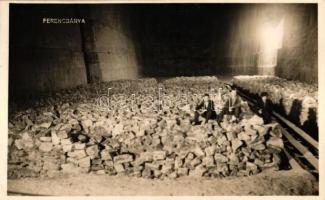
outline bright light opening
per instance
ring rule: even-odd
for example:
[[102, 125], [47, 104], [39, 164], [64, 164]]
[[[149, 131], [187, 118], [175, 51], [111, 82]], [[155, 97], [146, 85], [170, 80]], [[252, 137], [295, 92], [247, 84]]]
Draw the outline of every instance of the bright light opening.
[[261, 32], [261, 51], [271, 51], [282, 48], [283, 29], [283, 26], [284, 20], [282, 19], [279, 24], [275, 27], [269, 24], [266, 24], [262, 27]]
[[[265, 24], [265, 25], [261, 27], [260, 34], [260, 49], [258, 59], [258, 67], [261, 68], [274, 68], [277, 64], [277, 55], [278, 49], [282, 48], [283, 32], [283, 28], [284, 20], [282, 19], [276, 27], [275, 25], [275, 27], [270, 24]], [[274, 69], [271, 74], [271, 72], [266, 72], [270, 75], [274, 73]]]

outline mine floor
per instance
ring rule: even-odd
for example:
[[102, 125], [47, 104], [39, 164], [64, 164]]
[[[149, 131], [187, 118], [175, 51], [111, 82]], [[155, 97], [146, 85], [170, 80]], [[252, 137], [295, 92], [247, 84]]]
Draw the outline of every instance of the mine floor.
[[270, 171], [264, 171], [260, 174], [248, 177], [230, 177], [221, 179], [211, 178], [198, 178], [184, 177], [176, 179], [154, 180], [150, 179], [121, 176], [115, 176], [86, 174], [75, 176], [65, 176], [57, 177], [52, 179], [48, 178], [28, 178], [13, 180], [8, 180], [8, 195], [49, 195], [62, 196], [75, 195], [80, 196], [99, 195], [103, 196], [114, 195], [152, 195], [175, 196], [179, 195], [200, 196], [209, 196], [232, 195], [240, 196], [245, 195], [318, 195], [318, 182], [307, 172], [301, 169], [290, 169], [292, 170]]

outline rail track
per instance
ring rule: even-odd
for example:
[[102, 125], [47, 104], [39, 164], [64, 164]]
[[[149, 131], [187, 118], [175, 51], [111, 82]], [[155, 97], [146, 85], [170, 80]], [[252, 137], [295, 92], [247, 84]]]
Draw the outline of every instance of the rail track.
[[[303, 130], [298, 127], [293, 123], [277, 112], [272, 111], [273, 119], [277, 121], [282, 126], [284, 138], [285, 146], [284, 150], [288, 158], [292, 158], [304, 169], [309, 172], [318, 180], [319, 176], [319, 147], [319, 143], [307, 133]], [[232, 84], [227, 83], [228, 85], [237, 89], [239, 95], [247, 101], [249, 105], [253, 106], [258, 107], [257, 100], [251, 97], [241, 88], [235, 85], [230, 85]]]

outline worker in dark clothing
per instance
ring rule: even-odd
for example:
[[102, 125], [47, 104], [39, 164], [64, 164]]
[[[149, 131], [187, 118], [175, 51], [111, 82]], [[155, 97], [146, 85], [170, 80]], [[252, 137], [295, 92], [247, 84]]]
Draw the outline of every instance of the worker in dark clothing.
[[211, 99], [210, 101], [210, 97], [208, 94], [204, 94], [203, 99], [203, 101], [202, 101], [197, 105], [195, 109], [194, 120], [192, 120], [192, 124], [193, 124], [197, 125], [201, 123], [199, 117], [200, 119], [200, 116], [204, 118], [206, 123], [211, 119], [216, 119], [216, 115], [214, 107], [214, 103]]
[[224, 110], [223, 113], [228, 115], [232, 115], [236, 117], [237, 118], [239, 118], [241, 113], [241, 106], [242, 102], [241, 97], [237, 95], [237, 91], [234, 89], [232, 89], [230, 93], [229, 97], [226, 102], [224, 106]]
[[271, 100], [270, 100], [267, 92], [263, 92], [261, 95], [261, 102], [260, 100], [259, 105], [260, 109], [258, 111], [259, 115], [263, 118], [264, 124], [266, 124], [271, 123], [272, 119], [272, 104]]

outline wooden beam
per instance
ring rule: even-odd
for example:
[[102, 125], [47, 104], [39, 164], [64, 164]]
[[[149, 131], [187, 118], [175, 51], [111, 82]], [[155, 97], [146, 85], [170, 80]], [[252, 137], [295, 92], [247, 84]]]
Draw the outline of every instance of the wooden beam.
[[304, 146], [300, 143], [289, 133], [284, 129], [282, 128], [283, 131], [282, 132], [283, 134], [294, 147], [302, 154], [303, 154], [304, 157], [318, 172], [319, 168], [318, 163], [318, 159]]
[[301, 129], [294, 125], [293, 123], [286, 119], [276, 112], [273, 111], [273, 115], [280, 119], [282, 121], [297, 133], [309, 143], [318, 150], [318, 146], [319, 146], [317, 141], [315, 140], [309, 135]]

